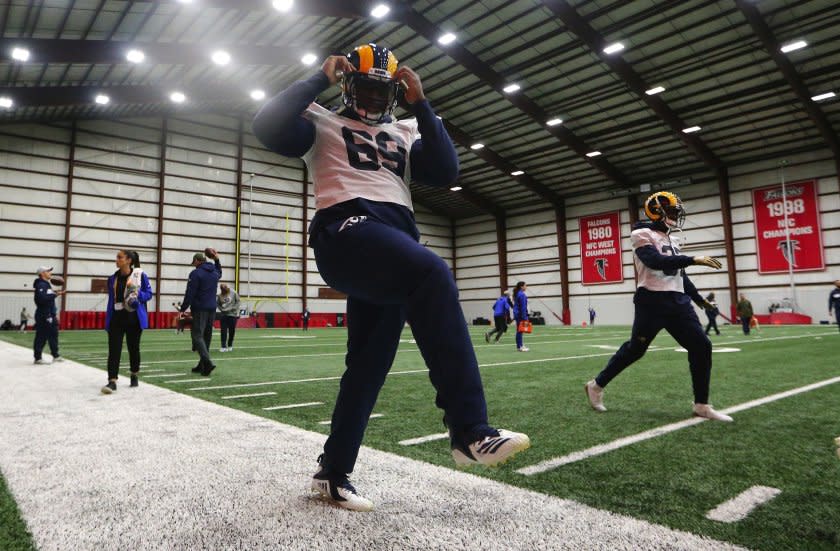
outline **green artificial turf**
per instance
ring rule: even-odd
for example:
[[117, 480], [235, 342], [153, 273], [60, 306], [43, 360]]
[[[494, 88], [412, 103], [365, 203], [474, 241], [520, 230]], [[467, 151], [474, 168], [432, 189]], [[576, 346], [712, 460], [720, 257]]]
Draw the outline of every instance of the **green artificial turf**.
[[29, 551], [35, 549], [31, 535], [21, 517], [14, 499], [7, 487], [4, 477], [0, 473], [0, 548], [4, 551]]

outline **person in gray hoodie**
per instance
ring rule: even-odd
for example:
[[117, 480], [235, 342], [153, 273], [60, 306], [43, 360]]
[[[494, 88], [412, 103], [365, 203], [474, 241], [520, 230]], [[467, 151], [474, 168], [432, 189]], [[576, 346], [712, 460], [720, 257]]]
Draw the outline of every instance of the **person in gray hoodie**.
[[220, 314], [221, 344], [220, 352], [228, 352], [233, 351], [233, 344], [236, 327], [239, 315], [240, 303], [240, 298], [237, 292], [233, 290], [226, 284], [221, 284], [220, 288], [221, 292], [216, 297], [217, 308]]

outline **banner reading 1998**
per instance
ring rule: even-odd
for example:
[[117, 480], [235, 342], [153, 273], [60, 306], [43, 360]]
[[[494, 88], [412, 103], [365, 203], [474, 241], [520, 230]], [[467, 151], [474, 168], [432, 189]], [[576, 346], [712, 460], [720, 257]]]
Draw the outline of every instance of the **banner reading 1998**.
[[[823, 270], [825, 267], [819, 215], [819, 209], [816, 182], [812, 180], [786, 184], [786, 198], [783, 198], [781, 185], [752, 190], [758, 262], [758, 270], [759, 274], [786, 273], [789, 269], [789, 260], [795, 271], [806, 271]], [[789, 244], [786, 239], [785, 218], [785, 211], [787, 211], [787, 220]]]
[[582, 285], [588, 285], [624, 282], [623, 273], [619, 211], [579, 218], [579, 223], [581, 254]]

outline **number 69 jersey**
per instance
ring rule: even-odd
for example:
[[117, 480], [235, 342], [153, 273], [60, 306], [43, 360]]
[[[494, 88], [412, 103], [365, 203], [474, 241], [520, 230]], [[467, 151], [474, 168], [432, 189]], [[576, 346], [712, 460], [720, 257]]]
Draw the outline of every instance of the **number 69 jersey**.
[[409, 153], [412, 145], [419, 137], [416, 118], [373, 126], [345, 117], [312, 102], [302, 115], [315, 125], [315, 139], [313, 145], [302, 157], [308, 168], [315, 186], [316, 209], [320, 210], [348, 200], [359, 198], [402, 205], [413, 211], [409, 186], [410, 178]]
[[651, 268], [644, 264], [635, 252], [639, 247], [653, 246], [659, 254], [676, 256], [680, 254], [679, 242], [671, 238], [668, 234], [645, 227], [633, 230], [631, 234], [631, 242], [634, 252], [634, 262], [638, 278], [637, 288], [645, 288], [651, 291], [670, 291], [684, 293], [683, 270], [659, 270]]

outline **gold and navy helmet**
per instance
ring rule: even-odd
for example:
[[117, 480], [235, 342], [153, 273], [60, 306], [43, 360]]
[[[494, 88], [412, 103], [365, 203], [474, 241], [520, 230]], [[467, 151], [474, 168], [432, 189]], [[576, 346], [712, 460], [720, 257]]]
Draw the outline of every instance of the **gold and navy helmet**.
[[644, 206], [645, 212], [648, 218], [656, 223], [660, 221], [671, 228], [677, 228], [681, 229], [685, 220], [685, 212], [681, 200], [676, 194], [664, 191], [660, 191], [653, 194], [646, 199]]
[[387, 48], [372, 43], [359, 46], [346, 56], [357, 71], [344, 74], [341, 79], [342, 99], [345, 106], [354, 110], [361, 119], [370, 124], [380, 124], [390, 117], [397, 102], [397, 83], [394, 77], [397, 70], [398, 61], [392, 52]]

